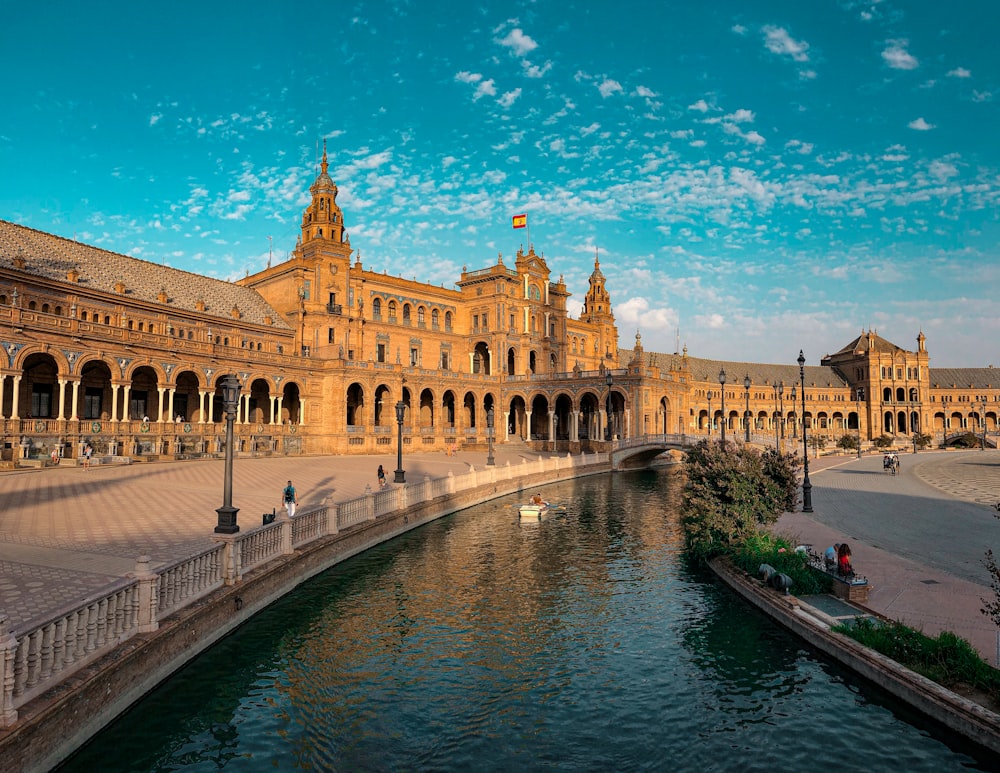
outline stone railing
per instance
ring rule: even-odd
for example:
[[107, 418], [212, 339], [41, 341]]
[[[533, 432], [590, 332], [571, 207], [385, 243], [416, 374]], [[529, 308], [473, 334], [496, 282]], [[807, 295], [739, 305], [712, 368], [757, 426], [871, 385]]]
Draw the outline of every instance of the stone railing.
[[152, 570], [148, 556], [139, 556], [134, 572], [112, 584], [102, 595], [27, 624], [11, 627], [6, 616], [0, 611], [0, 728], [11, 727], [17, 720], [18, 708], [111, 651], [136, 634], [156, 631], [162, 620], [224, 586], [239, 583], [244, 575], [295, 549], [362, 523], [432, 500], [503, 481], [549, 472], [607, 464], [608, 453], [548, 458], [497, 467], [471, 468], [467, 473], [389, 487], [352, 500], [321, 505], [290, 517], [280, 513], [274, 522], [230, 535], [216, 535], [216, 544], [182, 560]]

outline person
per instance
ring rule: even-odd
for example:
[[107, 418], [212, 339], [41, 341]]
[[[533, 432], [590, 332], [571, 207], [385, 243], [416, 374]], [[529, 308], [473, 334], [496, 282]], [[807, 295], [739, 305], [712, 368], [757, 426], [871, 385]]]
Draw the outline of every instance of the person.
[[828, 571], [832, 571], [836, 570], [838, 563], [840, 543], [835, 543], [824, 551], [824, 556], [825, 566]]
[[532, 505], [540, 506], [544, 505], [544, 501], [539, 493], [536, 493], [531, 500]]
[[287, 484], [282, 493], [282, 502], [288, 513], [289, 518], [290, 517], [294, 516], [297, 503], [297, 496], [295, 487], [293, 485], [291, 480], [287, 480]]
[[83, 455], [83, 469], [88, 470], [90, 466], [91, 458], [93, 454], [93, 449], [91, 445], [87, 443], [84, 448]]
[[53, 447], [50, 456], [52, 465], [59, 465], [59, 454], [57, 448]]
[[851, 551], [847, 543], [842, 543], [839, 548], [838, 555], [838, 572], [842, 577], [847, 578], [854, 574], [851, 562]]
[[379, 464], [377, 472], [378, 484], [380, 489], [386, 487], [386, 477], [385, 472], [383, 466]]

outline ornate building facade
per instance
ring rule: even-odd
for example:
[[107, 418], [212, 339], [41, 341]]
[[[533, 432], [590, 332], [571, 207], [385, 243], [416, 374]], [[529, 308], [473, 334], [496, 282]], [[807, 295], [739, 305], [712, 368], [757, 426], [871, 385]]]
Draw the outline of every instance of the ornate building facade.
[[913, 352], [902, 349], [869, 330], [817, 366], [805, 367], [805, 409], [798, 366], [721, 361], [644, 351], [637, 333], [634, 348], [620, 352], [610, 292], [596, 256], [580, 318], [568, 315], [568, 289], [533, 246], [518, 251], [512, 267], [500, 255], [492, 266], [462, 272], [453, 290], [366, 269], [350, 240], [325, 151], [290, 258], [236, 283], [216, 280], [102, 250], [0, 220], [0, 454], [4, 460], [76, 456], [88, 441], [100, 455], [148, 458], [220, 454], [224, 437], [220, 382], [235, 373], [241, 385], [235, 449], [242, 454], [381, 453], [393, 448], [401, 404], [404, 451], [485, 446], [491, 429], [497, 442], [522, 442], [571, 453], [597, 446], [609, 438], [653, 434], [709, 435], [725, 428], [733, 440], [750, 434], [755, 442], [791, 443], [805, 427], [831, 440], [856, 432], [864, 442], [884, 433], [905, 440], [926, 432], [942, 441], [967, 431], [996, 439], [1000, 379], [994, 368], [932, 369], [922, 333]]

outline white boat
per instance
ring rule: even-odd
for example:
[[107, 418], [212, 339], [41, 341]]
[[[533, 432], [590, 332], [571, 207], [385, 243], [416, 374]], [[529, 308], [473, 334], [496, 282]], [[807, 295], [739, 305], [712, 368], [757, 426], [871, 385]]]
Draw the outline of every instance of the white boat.
[[520, 505], [519, 510], [521, 520], [539, 520], [549, 513], [550, 507], [548, 503], [537, 504], [529, 503]]

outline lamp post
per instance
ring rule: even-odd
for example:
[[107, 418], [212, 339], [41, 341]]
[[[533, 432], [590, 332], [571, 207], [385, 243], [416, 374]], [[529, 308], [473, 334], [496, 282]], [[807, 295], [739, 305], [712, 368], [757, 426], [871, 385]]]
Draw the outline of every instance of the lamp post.
[[395, 406], [396, 419], [398, 427], [397, 448], [397, 469], [395, 470], [394, 483], [405, 483], [405, 472], [402, 465], [402, 431], [405, 414], [406, 404], [400, 399]]
[[749, 389], [752, 382], [747, 374], [745, 377], [743, 382], [745, 390], [745, 413], [744, 417], [745, 427], [745, 443], [749, 445], [750, 439], [750, 428], [749, 424], [750, 420], [749, 401]]
[[[790, 398], [794, 409], [796, 405], [797, 395], [797, 388], [794, 384], [791, 389]], [[797, 439], [797, 420], [793, 420], [793, 439]]]
[[711, 403], [713, 395], [712, 391], [710, 389], [707, 393], [708, 409], [708, 433], [711, 438], [714, 420], [711, 409]]
[[606, 403], [606, 419], [605, 438], [608, 442], [612, 439], [611, 424], [611, 390], [613, 383], [613, 376], [609, 369], [606, 375], [607, 394]]
[[856, 391], [857, 418], [857, 429], [858, 437], [857, 458], [862, 459], [861, 444], [861, 434], [860, 417], [861, 413], [860, 404], [860, 391]]
[[803, 435], [804, 461], [804, 475], [802, 487], [803, 495], [803, 501], [802, 512], [808, 513], [813, 512], [811, 497], [811, 483], [809, 477], [808, 455], [807, 444], [807, 431], [805, 421], [805, 390], [804, 369], [805, 359], [803, 351], [801, 349], [797, 361], [800, 368], [800, 376], [802, 407]]
[[780, 454], [783, 450], [783, 443], [785, 431], [785, 421], [783, 413], [783, 397], [784, 389], [783, 380], [781, 380], [777, 388], [777, 392], [779, 404], [779, 416], [778, 414], [780, 438], [778, 444], [778, 448]]
[[720, 411], [722, 415], [721, 434], [721, 441], [723, 446], [725, 446], [725, 436], [727, 419], [725, 409], [725, 394], [726, 374], [723, 367], [720, 371], [718, 379], [721, 387], [720, 394], [721, 406]]
[[981, 422], [982, 428], [982, 437], [981, 450], [985, 452], [986, 434], [986, 403], [984, 398], [982, 405], [982, 411], [980, 415]]
[[214, 532], [224, 534], [234, 534], [238, 532], [237, 514], [239, 509], [232, 506], [233, 431], [233, 426], [236, 415], [241, 384], [235, 375], [229, 374], [223, 378], [221, 382], [223, 406], [226, 424], [225, 468], [224, 477], [224, 501], [222, 506], [216, 510], [218, 516], [217, 523]]
[[487, 428], [488, 453], [485, 465], [494, 466], [495, 462], [493, 452], [494, 422], [494, 408], [490, 407], [486, 414]]

